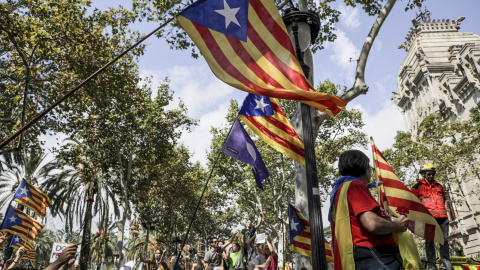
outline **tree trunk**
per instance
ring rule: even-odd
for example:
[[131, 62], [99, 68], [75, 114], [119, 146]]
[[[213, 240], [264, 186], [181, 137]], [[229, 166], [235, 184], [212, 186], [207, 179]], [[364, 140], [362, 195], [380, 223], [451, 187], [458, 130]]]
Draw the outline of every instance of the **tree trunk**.
[[[378, 16], [369, 33], [365, 41], [357, 64], [355, 81], [353, 87], [346, 92], [342, 97], [345, 101], [349, 102], [361, 94], [366, 94], [368, 87], [364, 80], [365, 68], [369, 53], [373, 43], [383, 23], [396, 2], [396, 0], [388, 0], [384, 7]], [[307, 219], [309, 218], [307, 196], [307, 191], [306, 172], [305, 167], [295, 161], [295, 206]], [[318, 112], [319, 110], [311, 109], [312, 119], [313, 137], [316, 138], [319, 128], [323, 121], [327, 118], [327, 114]], [[300, 106], [298, 106], [293, 115], [291, 121], [292, 124], [301, 138], [304, 137], [302, 130], [301, 113]], [[296, 269], [300, 269], [304, 267], [308, 270], [312, 269], [309, 258], [305, 256], [295, 255], [295, 261]], [[310, 49], [306, 49], [304, 57], [305, 62], [311, 69], [310, 75], [308, 79], [313, 82], [313, 58]], [[306, 10], [306, 5], [305, 0], [301, 0], [299, 4], [301, 10]]]
[[124, 177], [121, 160], [121, 156], [119, 151], [118, 157], [120, 168], [120, 181], [122, 196], [120, 200], [123, 209], [122, 216], [121, 220], [117, 221], [117, 225], [118, 231], [116, 244], [115, 246], [116, 254], [119, 254], [119, 257], [115, 264], [117, 270], [124, 264], [125, 256], [122, 251], [123, 251], [124, 231], [127, 218], [131, 215], [131, 211], [130, 211], [127, 193], [127, 184], [130, 180], [131, 176], [132, 157], [131, 153], [128, 161], [126, 177]]
[[[83, 230], [82, 240], [80, 256], [80, 266], [81, 270], [86, 270], [89, 268], [90, 258], [90, 250], [91, 232], [92, 214], [93, 206], [93, 202], [87, 202], [87, 204]], [[89, 193], [89, 197], [87, 198], [93, 198], [95, 192], [91, 191]]]

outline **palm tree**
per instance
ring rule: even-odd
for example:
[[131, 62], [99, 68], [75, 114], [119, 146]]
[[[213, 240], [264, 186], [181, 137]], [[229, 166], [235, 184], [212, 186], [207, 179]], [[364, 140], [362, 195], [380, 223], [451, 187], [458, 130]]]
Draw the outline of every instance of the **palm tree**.
[[102, 226], [105, 224], [97, 223], [97, 226], [99, 230], [92, 239], [91, 244], [90, 242], [92, 252], [91, 257], [91, 264], [95, 264], [98, 270], [102, 266], [102, 261], [106, 264], [113, 264], [113, 258], [115, 254], [115, 246], [114, 237], [115, 235], [112, 230], [115, 225], [116, 224], [112, 223], [107, 227]]
[[34, 148], [30, 148], [30, 150], [21, 151], [19, 158], [12, 153], [10, 157], [0, 161], [3, 172], [0, 176], [0, 208], [2, 208], [11, 201], [19, 186], [22, 179], [25, 179], [30, 184], [37, 186], [41, 183], [48, 180], [53, 181], [57, 181], [57, 174], [61, 171], [56, 171], [57, 165], [55, 161], [49, 159], [46, 153]]
[[72, 140], [68, 140], [64, 145], [63, 157], [76, 167], [64, 170], [58, 179], [52, 179], [45, 181], [42, 185], [43, 190], [49, 195], [52, 201], [52, 205], [51, 210], [52, 216], [58, 216], [65, 219], [65, 231], [68, 237], [78, 235], [72, 232], [74, 223], [79, 224], [82, 231], [82, 248], [80, 264], [84, 267], [92, 260], [88, 258], [90, 253], [90, 247], [87, 243], [91, 242], [91, 223], [93, 216], [98, 215], [103, 229], [107, 227], [109, 214], [113, 213], [116, 219], [120, 214], [119, 205], [117, 195], [119, 193], [114, 190], [116, 184], [115, 179], [109, 178], [110, 174], [98, 165], [103, 158], [104, 153], [100, 150], [102, 146], [98, 144], [91, 145]]
[[36, 245], [36, 254], [35, 258], [37, 263], [44, 265], [47, 265], [49, 262], [53, 244], [55, 240], [55, 236], [54, 236], [52, 231], [43, 229], [43, 230], [39, 232], [35, 239]]

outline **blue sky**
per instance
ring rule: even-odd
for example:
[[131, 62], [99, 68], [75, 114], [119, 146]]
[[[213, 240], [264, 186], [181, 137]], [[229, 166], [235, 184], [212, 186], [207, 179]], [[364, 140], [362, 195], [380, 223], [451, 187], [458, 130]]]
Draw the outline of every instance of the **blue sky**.
[[[228, 110], [230, 98], [242, 102], [247, 93], [232, 88], [217, 79], [210, 70], [203, 58], [195, 59], [191, 58], [189, 51], [172, 51], [163, 39], [152, 37], [146, 41], [147, 47], [145, 53], [139, 60], [141, 76], [152, 76], [153, 82], [157, 85], [166, 77], [170, 78], [176, 101], [181, 98], [188, 107], [190, 117], [200, 120], [200, 126], [194, 127], [191, 133], [183, 134], [182, 141], [194, 154], [192, 160], [206, 163], [206, 151], [209, 147], [211, 138], [209, 131], [211, 126], [226, 125], [225, 116]], [[405, 130], [403, 118], [391, 100], [392, 92], [397, 91], [397, 76], [399, 67], [407, 52], [396, 47], [403, 43], [412, 24], [410, 20], [416, 17], [415, 11], [404, 12], [407, 0], [398, 1], [383, 26], [373, 45], [367, 64], [365, 79], [370, 88], [368, 94], [356, 98], [346, 108], [358, 108], [364, 112], [365, 131], [369, 136], [373, 136], [380, 151], [392, 145], [397, 130]], [[349, 88], [353, 85], [356, 62], [349, 62], [350, 58], [357, 59], [364, 41], [376, 17], [369, 17], [359, 8], [346, 7], [338, 1], [334, 5], [343, 12], [339, 22], [336, 26], [338, 39], [334, 42], [325, 44], [325, 49], [314, 54], [314, 85], [326, 79]], [[478, 15], [480, 0], [429, 0], [425, 2], [432, 19], [446, 19], [455, 20], [462, 16], [466, 17], [459, 31], [480, 34], [480, 19]], [[115, 7], [121, 4], [130, 9], [130, 1], [97, 1], [92, 2], [92, 8], [104, 9], [108, 7]], [[154, 22], [132, 24], [131, 28], [147, 33], [159, 26]], [[49, 146], [56, 143], [55, 138], [47, 138]], [[326, 209], [323, 209], [325, 226], [326, 218]], [[56, 227], [50, 219], [49, 227]]]
[[[155, 85], [167, 77], [171, 79], [171, 88], [175, 93], [175, 98], [183, 100], [187, 106], [190, 117], [200, 120], [199, 126], [193, 128], [193, 132], [182, 135], [182, 141], [193, 153], [193, 161], [205, 161], [206, 151], [209, 147], [211, 138], [209, 134], [210, 127], [224, 125], [230, 98], [242, 102], [247, 93], [232, 88], [217, 79], [210, 70], [203, 58], [193, 59], [188, 51], [171, 50], [163, 39], [152, 37], [146, 41], [147, 45], [146, 51], [139, 61], [141, 76], [152, 76]], [[418, 10], [405, 12], [406, 0], [398, 1], [388, 17], [374, 43], [367, 63], [365, 79], [370, 88], [368, 93], [357, 98], [350, 103], [346, 108], [358, 108], [364, 112], [365, 131], [369, 136], [373, 136], [380, 151], [392, 145], [397, 130], [405, 130], [403, 118], [391, 100], [392, 92], [397, 91], [397, 76], [400, 65], [406, 54], [404, 50], [398, 49], [398, 45], [403, 43]], [[359, 8], [347, 7], [338, 1], [334, 5], [342, 12], [336, 33], [338, 37], [334, 43], [325, 43], [325, 49], [314, 54], [314, 84], [329, 79], [335, 83], [350, 88], [353, 84], [356, 62], [349, 59], [357, 59], [366, 37], [376, 17], [369, 17]], [[430, 0], [425, 2], [432, 19], [446, 19], [455, 20], [462, 16], [466, 17], [459, 31], [479, 33], [480, 17], [473, 13], [479, 10], [480, 0]], [[131, 27], [147, 33], [157, 27], [157, 23], [135, 23]], [[120, 2], [93, 1], [92, 6], [103, 9], [109, 6], [114, 7]], [[121, 1], [126, 8], [130, 8], [130, 2]]]

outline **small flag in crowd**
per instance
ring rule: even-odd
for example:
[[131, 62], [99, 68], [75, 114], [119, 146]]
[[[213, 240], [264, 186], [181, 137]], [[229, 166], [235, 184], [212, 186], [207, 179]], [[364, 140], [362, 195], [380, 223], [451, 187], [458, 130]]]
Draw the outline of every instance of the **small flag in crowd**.
[[288, 33], [277, 8], [273, 0], [198, 0], [189, 6], [178, 15], [177, 20], [201, 52], [214, 74], [221, 80], [237, 89], [258, 95], [299, 101], [315, 107], [331, 116], [335, 115], [347, 105], [343, 99], [334, 95], [316, 92], [305, 76], [296, 56]]
[[[310, 228], [309, 221], [301, 214], [299, 210], [294, 207], [290, 202], [289, 205], [289, 215], [290, 247], [292, 252], [307, 256], [311, 258], [311, 243]], [[327, 262], [333, 262], [333, 253], [331, 245], [325, 238], [325, 250]]]
[[390, 215], [395, 216], [399, 215], [396, 211], [398, 207], [404, 207], [409, 210], [408, 220], [409, 218], [408, 228], [415, 234], [425, 239], [443, 244], [444, 243], [444, 239], [442, 231], [435, 219], [428, 210], [422, 203], [400, 180], [393, 170], [388, 164], [381, 153], [376, 147], [371, 137], [372, 148], [376, 170], [375, 173], [379, 181], [383, 181], [383, 185], [379, 186], [379, 203], [388, 211]]
[[21, 211], [11, 206], [9, 206], [5, 215], [4, 219], [0, 228], [0, 230], [16, 235], [20, 236], [24, 241], [31, 241], [33, 242], [35, 238], [39, 231], [41, 231], [44, 226], [33, 218], [27, 215]]
[[51, 204], [50, 198], [44, 193], [40, 190], [32, 185], [28, 184], [25, 179], [22, 179], [20, 186], [14, 196], [14, 201], [28, 208], [36, 213], [39, 217], [43, 218], [46, 213], [46, 208], [50, 206]]
[[26, 251], [34, 249], [34, 243], [30, 241], [26, 241], [22, 240], [22, 238], [17, 235], [14, 235], [12, 238], [10, 246], [14, 247], [15, 248], [25, 247]]
[[253, 173], [255, 177], [257, 186], [263, 190], [263, 186], [262, 181], [268, 177], [269, 175], [268, 171], [260, 155], [256, 146], [243, 127], [237, 117], [232, 127], [222, 148], [223, 152], [232, 157], [247, 164], [251, 165]]
[[286, 116], [280, 105], [278, 99], [274, 98], [270, 98], [252, 94], [248, 94], [237, 116], [253, 131], [263, 140], [273, 148], [303, 165], [305, 165], [305, 161], [304, 144]]

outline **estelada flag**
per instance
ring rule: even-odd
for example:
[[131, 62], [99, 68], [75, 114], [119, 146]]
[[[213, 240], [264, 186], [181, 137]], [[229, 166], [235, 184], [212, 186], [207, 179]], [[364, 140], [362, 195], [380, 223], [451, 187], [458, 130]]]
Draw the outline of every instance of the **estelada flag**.
[[50, 206], [51, 204], [50, 198], [44, 193], [40, 190], [34, 186], [27, 183], [25, 179], [22, 179], [20, 186], [14, 196], [14, 201], [28, 208], [36, 213], [39, 217], [43, 218], [46, 214], [46, 208]]
[[24, 213], [18, 209], [11, 206], [9, 206], [5, 215], [4, 219], [0, 228], [0, 231], [8, 232], [8, 233], [20, 236], [24, 241], [29, 241], [33, 242], [37, 234], [43, 229], [44, 225], [40, 223], [33, 218]]
[[299, 101], [315, 107], [331, 116], [335, 115], [346, 106], [346, 102], [338, 96], [316, 92], [304, 74], [295, 53], [288, 33], [276, 6], [273, 0], [200, 0], [195, 2], [180, 13], [177, 20], [198, 48], [214, 73], [219, 79], [237, 89], [258, 95]]
[[[302, 213], [289, 202], [289, 222], [290, 244], [290, 248], [292, 252], [307, 256], [311, 258], [311, 238], [309, 221], [305, 218]], [[334, 262], [333, 251], [330, 243], [324, 238], [325, 244], [325, 250], [327, 262]]]
[[370, 138], [371, 140], [373, 155], [375, 164], [375, 173], [379, 181], [383, 181], [383, 185], [379, 185], [379, 203], [388, 211], [390, 215], [398, 217], [399, 215], [396, 211], [398, 207], [405, 207], [409, 212], [407, 216], [409, 220], [408, 227], [411, 232], [425, 239], [443, 244], [444, 242], [444, 237], [440, 227], [435, 219], [421, 202], [400, 180], [393, 170], [388, 164], [381, 153], [376, 147], [372, 138]]
[[304, 144], [286, 116], [277, 98], [270, 98], [252, 94], [248, 94], [239, 111], [238, 116], [242, 121], [264, 141], [276, 150], [304, 165], [305, 165], [305, 159]]

